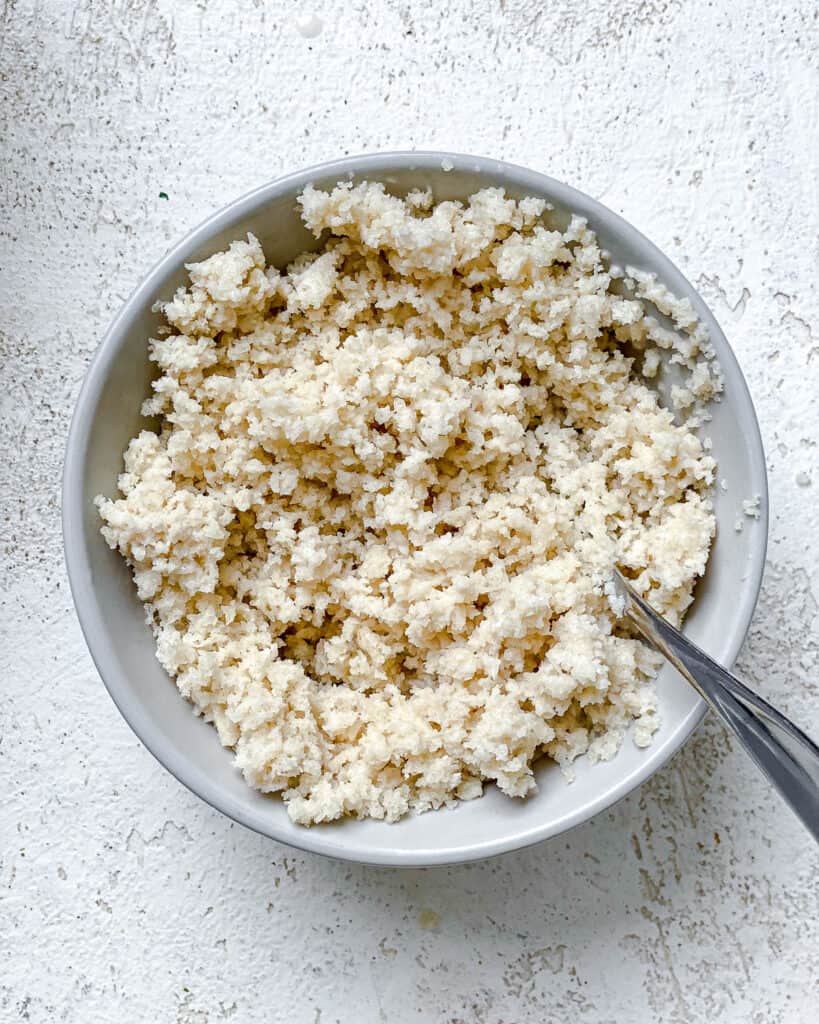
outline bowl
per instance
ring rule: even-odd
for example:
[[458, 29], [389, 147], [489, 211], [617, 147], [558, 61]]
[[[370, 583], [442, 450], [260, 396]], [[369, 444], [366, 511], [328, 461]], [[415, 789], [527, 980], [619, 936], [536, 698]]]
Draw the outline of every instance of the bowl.
[[[725, 392], [707, 429], [727, 489], [714, 488], [718, 536], [684, 631], [723, 665], [731, 666], [747, 633], [760, 587], [767, 540], [767, 491], [764, 454], [751, 398], [732, 350], [704, 302], [675, 266], [643, 235], [595, 200], [542, 174], [494, 160], [445, 153], [409, 152], [353, 157], [313, 167], [265, 185], [213, 215], [164, 257], [138, 286], [112, 324], [87, 372], [70, 428], [64, 472], [63, 523], [67, 569], [78, 615], [90, 652], [114, 702], [141, 741], [180, 782], [230, 818], [279, 841], [305, 850], [362, 863], [413, 866], [469, 861], [520, 848], [563, 833], [613, 804], [660, 769], [688, 738], [704, 715], [705, 705], [669, 666], [657, 678], [662, 724], [651, 747], [639, 751], [628, 739], [616, 759], [596, 766], [578, 760], [575, 781], [569, 785], [554, 764], [538, 767], [539, 792], [523, 801], [508, 799], [490, 785], [483, 798], [393, 823], [349, 820], [305, 828], [292, 824], [280, 799], [249, 789], [212, 727], [195, 715], [155, 658], [153, 638], [124, 560], [104, 543], [93, 499], [99, 493], [114, 496], [127, 441], [145, 424], [139, 413], [153, 375], [146, 342], [161, 322], [152, 307], [158, 298], [168, 298], [186, 279], [184, 264], [207, 257], [250, 231], [260, 239], [269, 262], [279, 266], [319, 243], [301, 224], [295, 199], [307, 182], [328, 188], [340, 180], [379, 180], [397, 194], [428, 185], [437, 199], [461, 199], [484, 186], [502, 186], [513, 196], [540, 195], [554, 205], [557, 218], [576, 212], [586, 217], [614, 262], [653, 271], [677, 296], [687, 296], [708, 328], [725, 378]], [[760, 518], [735, 531], [742, 500], [760, 496]]]

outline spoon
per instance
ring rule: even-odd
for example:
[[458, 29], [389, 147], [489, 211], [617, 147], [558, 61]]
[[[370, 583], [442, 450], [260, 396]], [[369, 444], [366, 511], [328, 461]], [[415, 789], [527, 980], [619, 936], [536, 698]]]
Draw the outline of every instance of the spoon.
[[615, 567], [613, 578], [620, 614], [661, 654], [679, 671], [741, 742], [760, 768], [815, 839], [819, 843], [819, 747], [789, 720], [696, 646], [652, 608], [629, 584]]

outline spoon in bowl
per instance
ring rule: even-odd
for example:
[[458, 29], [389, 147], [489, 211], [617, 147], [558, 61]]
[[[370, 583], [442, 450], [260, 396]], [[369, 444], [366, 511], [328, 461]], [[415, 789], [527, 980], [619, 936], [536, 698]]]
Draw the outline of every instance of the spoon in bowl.
[[646, 640], [677, 669], [742, 743], [747, 751], [815, 839], [819, 843], [819, 747], [789, 720], [696, 646], [652, 608], [629, 584], [616, 567], [612, 575], [618, 613]]

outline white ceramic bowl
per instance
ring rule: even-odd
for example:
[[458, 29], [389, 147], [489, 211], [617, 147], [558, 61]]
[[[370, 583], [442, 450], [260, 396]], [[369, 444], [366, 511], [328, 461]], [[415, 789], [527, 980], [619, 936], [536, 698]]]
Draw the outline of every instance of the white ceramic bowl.
[[[130, 726], [159, 761], [193, 792], [235, 820], [273, 838], [305, 850], [366, 863], [410, 866], [460, 862], [499, 854], [558, 835], [613, 804], [663, 766], [692, 733], [704, 714], [704, 704], [669, 667], [658, 679], [662, 725], [650, 749], [640, 751], [628, 740], [614, 761], [593, 766], [579, 760], [576, 781], [567, 785], [557, 767], [545, 765], [538, 771], [539, 792], [525, 801], [509, 800], [489, 785], [483, 799], [391, 823], [349, 820], [308, 829], [291, 824], [281, 800], [250, 790], [234, 766], [232, 754], [220, 746], [215, 730], [195, 716], [155, 658], [154, 643], [124, 560], [104, 544], [92, 499], [100, 492], [113, 497], [126, 443], [142, 425], [139, 408], [153, 377], [146, 342], [160, 324], [151, 307], [158, 298], [168, 298], [185, 279], [184, 264], [210, 255], [251, 230], [261, 241], [269, 261], [279, 266], [318, 243], [301, 224], [294, 199], [308, 182], [327, 187], [346, 178], [380, 180], [397, 193], [429, 185], [436, 199], [460, 199], [487, 185], [503, 186], [512, 196], [541, 195], [554, 204], [557, 217], [574, 211], [586, 217], [615, 262], [654, 271], [678, 296], [687, 296], [710, 331], [726, 380], [725, 397], [715, 405], [709, 431], [727, 491], [716, 488], [717, 541], [685, 627], [688, 635], [725, 666], [733, 663], [748, 629], [760, 585], [767, 539], [767, 493], [764, 457], [757, 422], [745, 381], [724, 335], [700, 297], [668, 259], [630, 225], [588, 196], [538, 173], [496, 161], [452, 154], [415, 152], [354, 157], [312, 168], [265, 185], [214, 215], [174, 248], [139, 285], [111, 326], [88, 371], [71, 426], [64, 472], [63, 521], [67, 567], [79, 618], [94, 661], [112, 697]], [[760, 518], [738, 533], [733, 527], [743, 498], [761, 496]]]

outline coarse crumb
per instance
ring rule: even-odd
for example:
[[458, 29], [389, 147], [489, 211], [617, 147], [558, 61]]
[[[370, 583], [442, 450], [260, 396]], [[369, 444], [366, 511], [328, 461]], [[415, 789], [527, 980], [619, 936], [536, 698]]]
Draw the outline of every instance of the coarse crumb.
[[760, 507], [761, 499], [759, 495], [757, 495], [752, 498], [743, 500], [742, 505], [742, 511], [745, 516], [757, 520], [759, 519], [761, 514]]
[[[659, 611], [679, 623], [707, 559], [715, 525], [709, 495], [715, 464], [688, 423], [677, 423], [634, 368], [660, 346], [690, 373], [681, 402], [687, 409], [719, 389], [704, 336], [688, 304], [676, 300], [652, 278], [628, 267], [635, 296], [614, 292], [593, 231], [577, 216], [560, 232], [542, 222], [546, 204], [535, 197], [514, 201], [497, 188], [480, 191], [465, 204], [433, 201], [428, 191], [397, 199], [377, 184], [341, 184], [328, 193], [307, 187], [300, 199], [305, 224], [326, 243], [277, 272], [252, 236], [189, 268], [190, 284], [162, 306], [169, 328], [149, 349], [160, 374], [143, 411], [161, 419], [160, 432], [144, 431], [129, 443], [117, 499], [97, 498], [105, 539], [127, 558], [155, 633], [159, 660], [200, 714], [213, 723], [251, 786], [282, 794], [292, 820], [306, 825], [349, 815], [389, 819], [479, 796], [487, 779], [514, 797], [536, 789], [532, 763], [543, 752], [567, 768], [579, 754], [611, 758], [635, 719], [634, 742], [646, 746], [658, 724], [653, 678], [657, 657], [618, 626], [606, 583], [616, 562]], [[648, 302], [676, 325], [661, 327]]]

